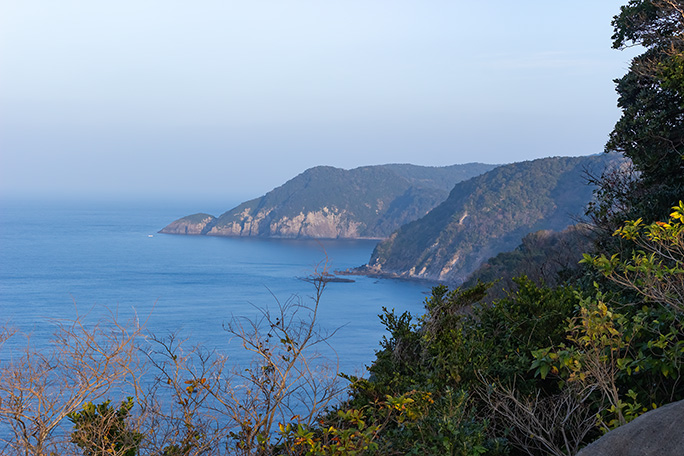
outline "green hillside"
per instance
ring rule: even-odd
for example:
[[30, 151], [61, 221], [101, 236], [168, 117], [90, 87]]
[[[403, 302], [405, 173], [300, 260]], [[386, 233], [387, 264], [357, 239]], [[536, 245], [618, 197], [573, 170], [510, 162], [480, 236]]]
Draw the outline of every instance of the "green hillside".
[[383, 274], [460, 284], [487, 259], [499, 253], [515, 248], [526, 234], [543, 229], [561, 230], [575, 222], [575, 218], [583, 214], [585, 207], [592, 197], [592, 187], [586, 184], [586, 173], [599, 174], [609, 163], [618, 159], [610, 155], [582, 157], [554, 157], [502, 166], [482, 175], [456, 185], [447, 199], [424, 217], [402, 227], [388, 239], [377, 246], [369, 263], [358, 271], [376, 274]]
[[558, 286], [580, 273], [581, 263], [583, 253], [592, 251], [595, 236], [591, 227], [583, 224], [570, 226], [562, 231], [542, 230], [526, 235], [522, 240], [521, 244], [511, 251], [502, 252], [486, 261], [468, 277], [462, 287], [467, 288], [476, 286], [478, 282], [495, 283], [487, 292], [487, 301], [504, 298], [510, 292], [518, 289], [515, 278], [524, 276], [539, 286]]
[[265, 236], [299, 238], [384, 238], [402, 225], [421, 217], [445, 199], [456, 183], [490, 170], [496, 166], [475, 163], [443, 167], [427, 167], [403, 164], [369, 166], [348, 170], [325, 166], [311, 168], [261, 197], [245, 202], [214, 219], [201, 218], [205, 225], [197, 226], [198, 216], [188, 216], [174, 222], [161, 231], [166, 233], [183, 234], [200, 234], [226, 236]]

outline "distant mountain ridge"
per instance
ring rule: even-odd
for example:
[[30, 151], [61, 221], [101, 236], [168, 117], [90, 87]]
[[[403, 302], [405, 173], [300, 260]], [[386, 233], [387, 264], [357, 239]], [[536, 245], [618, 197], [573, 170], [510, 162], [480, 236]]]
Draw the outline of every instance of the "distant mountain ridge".
[[602, 154], [582, 157], [553, 157], [505, 165], [456, 185], [446, 200], [423, 217], [402, 227], [376, 247], [368, 264], [356, 269], [354, 273], [427, 280], [455, 284], [460, 284], [488, 258], [517, 247], [526, 234], [540, 230], [561, 230], [576, 222], [575, 217], [582, 215], [587, 204], [591, 201], [593, 188], [586, 183], [586, 172], [598, 175], [606, 168], [625, 161], [614, 155]]
[[385, 238], [404, 224], [422, 217], [445, 199], [455, 184], [494, 169], [497, 165], [472, 163], [440, 167], [429, 167], [406, 164], [396, 164], [368, 166], [347, 170], [326, 166], [311, 168], [261, 197], [243, 203], [218, 217], [203, 213], [190, 215], [173, 222], [161, 230], [162, 233], [225, 236], [250, 236], [296, 238]]

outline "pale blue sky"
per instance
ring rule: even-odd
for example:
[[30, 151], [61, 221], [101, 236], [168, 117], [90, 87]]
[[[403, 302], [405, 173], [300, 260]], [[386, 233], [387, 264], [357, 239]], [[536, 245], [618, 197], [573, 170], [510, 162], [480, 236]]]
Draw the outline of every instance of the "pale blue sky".
[[624, 74], [634, 50], [620, 52], [610, 49], [611, 18], [627, 0], [522, 1], [400, 0], [198, 0], [194, 2], [170, 0], [0, 0], [0, 197], [28, 194], [58, 196], [180, 196], [234, 200], [258, 196], [311, 166], [323, 164], [347, 168], [393, 162], [438, 165], [471, 162], [503, 163], [556, 155], [586, 155], [600, 152], [618, 115], [613, 79]]

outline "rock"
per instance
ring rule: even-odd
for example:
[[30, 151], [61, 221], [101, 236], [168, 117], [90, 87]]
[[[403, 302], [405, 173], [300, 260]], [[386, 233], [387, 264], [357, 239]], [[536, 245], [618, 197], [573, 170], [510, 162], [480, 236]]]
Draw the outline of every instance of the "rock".
[[203, 213], [198, 213], [180, 219], [173, 222], [158, 232], [160, 233], [173, 234], [196, 235], [204, 234], [210, 228], [212, 223], [215, 221], [215, 217], [211, 215]]
[[679, 401], [656, 409], [646, 413], [633, 421], [610, 432], [578, 453], [577, 456], [684, 456], [684, 401]]

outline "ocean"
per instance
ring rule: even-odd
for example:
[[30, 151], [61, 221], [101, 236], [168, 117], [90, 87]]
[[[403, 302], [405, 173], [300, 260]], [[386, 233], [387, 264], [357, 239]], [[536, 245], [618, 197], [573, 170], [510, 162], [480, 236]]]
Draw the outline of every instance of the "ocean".
[[[5, 201], [0, 204], [0, 323], [30, 334], [33, 346], [47, 345], [58, 319], [70, 319], [82, 314], [86, 320], [94, 321], [112, 311], [122, 319], [135, 319], [144, 324], [146, 333], [161, 337], [174, 333], [190, 342], [240, 358], [241, 347], [228, 337], [222, 325], [233, 316], [254, 317], [257, 307], [272, 307], [293, 297], [306, 303], [314, 293], [313, 285], [301, 279], [321, 268], [327, 257], [329, 270], [344, 269], [366, 263], [377, 241], [367, 240], [294, 240], [165, 235], [156, 233], [169, 222], [202, 208], [172, 201], [146, 202], [47, 202]], [[341, 371], [352, 374], [363, 374], [364, 366], [370, 363], [385, 331], [378, 317], [384, 307], [421, 316], [425, 298], [431, 289], [428, 284], [353, 276], [354, 283], [328, 283], [318, 313], [322, 331], [337, 331], [329, 342], [339, 358]], [[2, 349], [3, 358], [15, 348], [11, 339]], [[227, 205], [214, 211], [215, 216], [232, 206]]]

